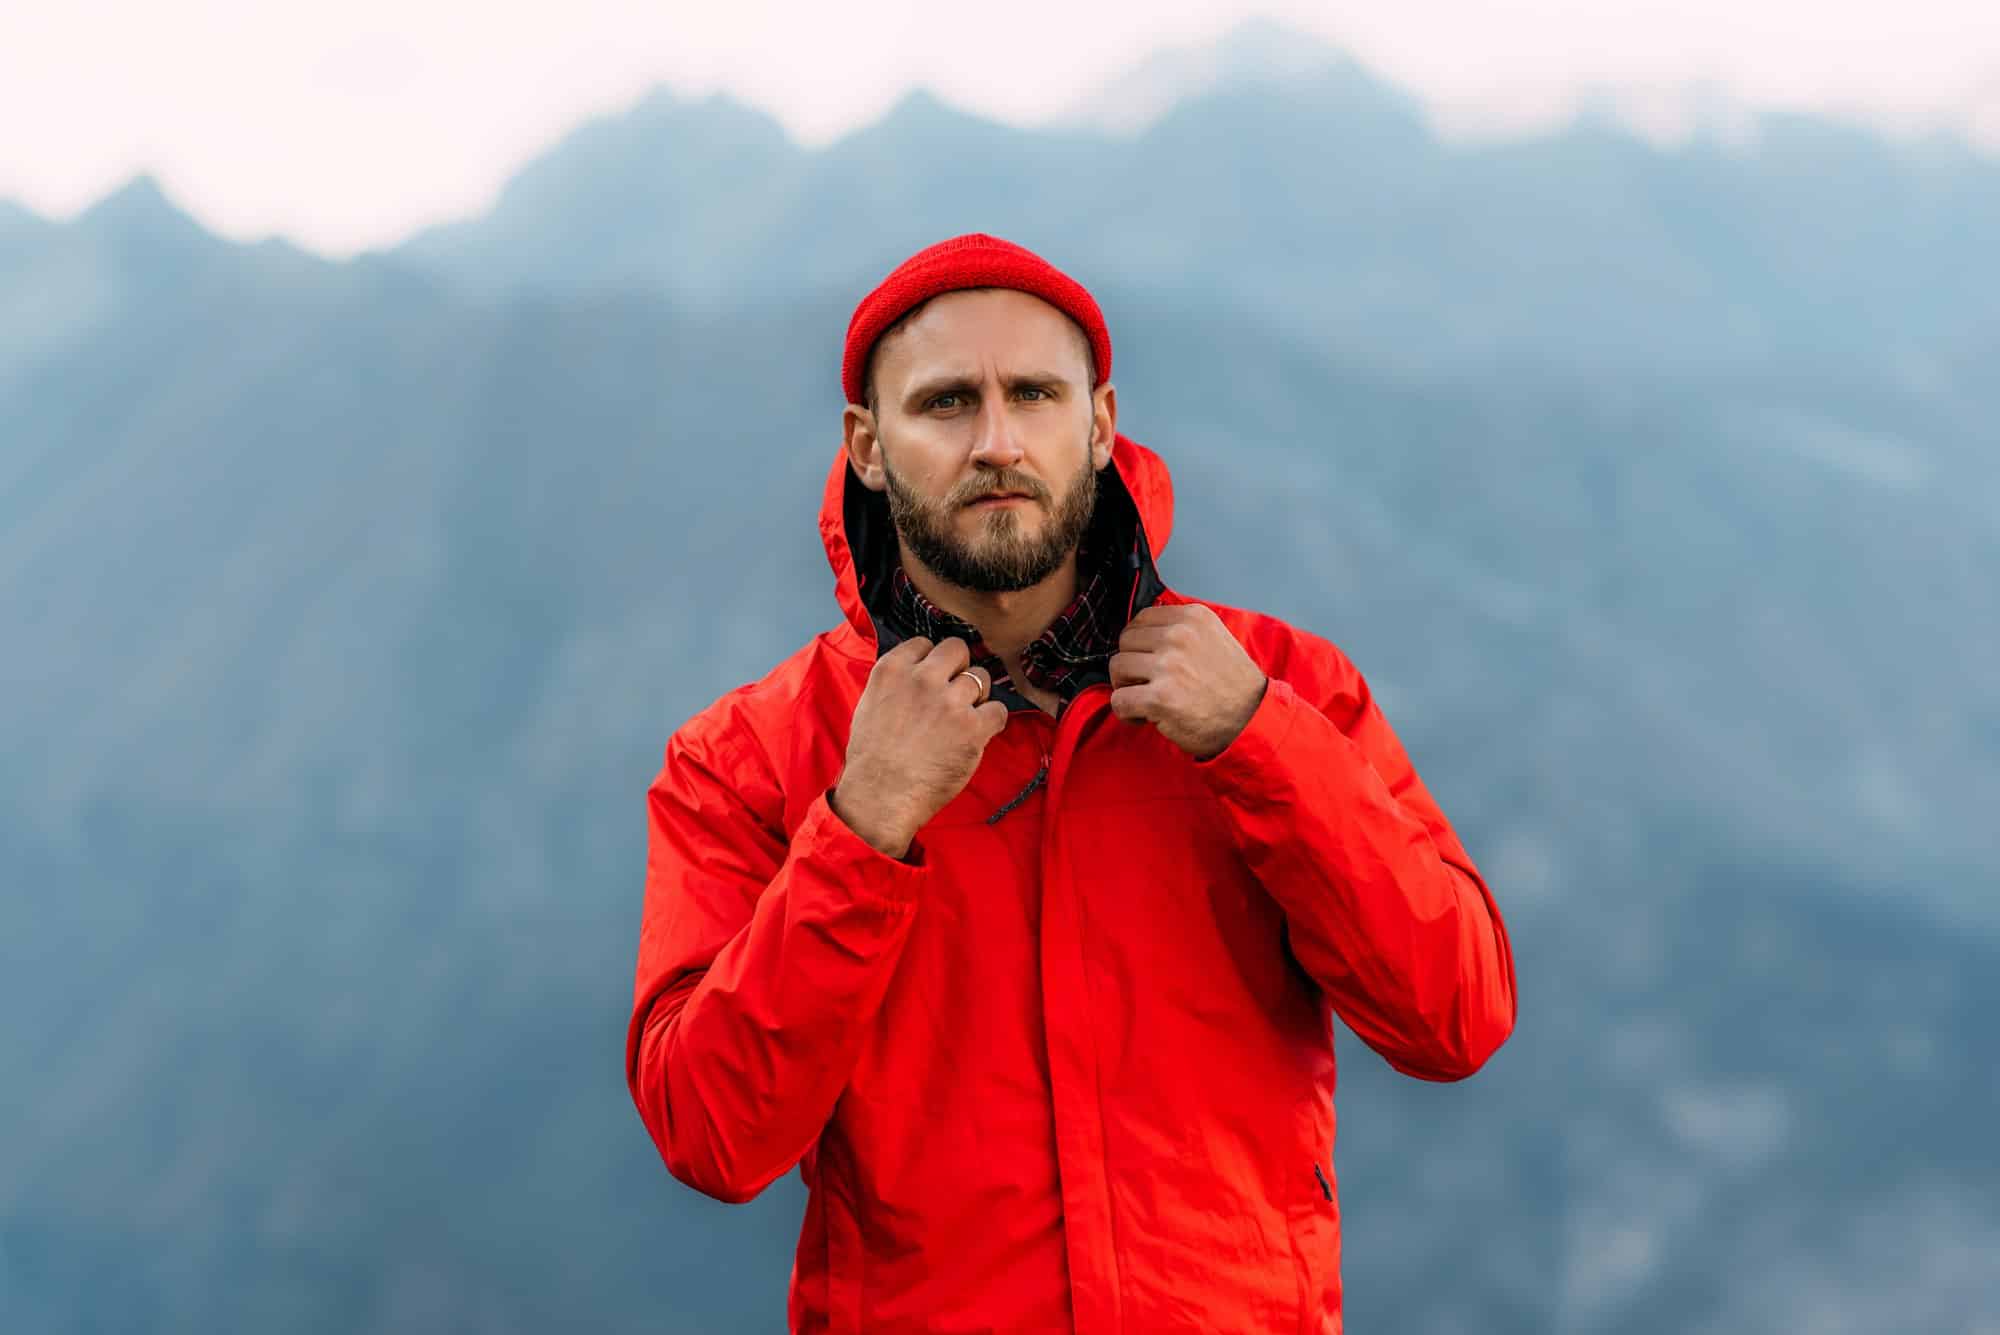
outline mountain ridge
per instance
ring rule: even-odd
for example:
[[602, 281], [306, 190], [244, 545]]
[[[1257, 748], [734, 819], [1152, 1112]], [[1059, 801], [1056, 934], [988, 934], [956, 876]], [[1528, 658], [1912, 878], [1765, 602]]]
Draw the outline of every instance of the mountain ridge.
[[1463, 1086], [1403, 1080], [1337, 1029], [1347, 1321], [1411, 1335], [1960, 1330], [2000, 1306], [2000, 1179], [1985, 1113], [2000, 1103], [2000, 914], [1989, 888], [2000, 859], [2000, 621], [1993, 608], [2000, 336], [1986, 236], [1991, 176], [1809, 133], [1773, 136], [1749, 173], [1711, 149], [1636, 153], [1616, 126], [1468, 155], [1409, 146], [1407, 121], [1338, 113], [1339, 99], [1258, 87], [1218, 93], [1125, 142], [988, 125], [920, 100], [837, 153], [798, 151], [745, 124], [783, 169], [743, 185], [727, 134], [685, 143], [698, 113], [673, 100], [571, 147], [515, 195], [516, 226], [460, 277], [411, 253], [327, 264], [278, 247], [194, 241], [143, 187], [91, 227], [57, 226], [0, 274], [0, 748], [24, 761], [0, 773], [0, 1059], [28, 1094], [0, 1107], [0, 1288], [22, 1328], [707, 1332], [779, 1326], [803, 1193], [795, 1175], [731, 1210], [673, 1184], [632, 1113], [619, 1059], [645, 860], [645, 790], [676, 727], [840, 619], [815, 518], [839, 435], [838, 348], [856, 297], [936, 229], [983, 224], [1043, 250], [1092, 286], [1116, 339], [1121, 431], [1155, 449], [1174, 476], [1177, 528], [1160, 573], [1177, 590], [1281, 617], [1345, 651], [1493, 888], [1516, 947], [1522, 1021], [1493, 1062]]
[[[546, 149], [525, 159], [509, 174], [501, 193], [566, 145], [610, 125], [660, 122], [687, 116], [691, 109], [720, 107], [716, 125], [731, 134], [750, 125], [805, 157], [831, 152], [899, 115], [920, 120], [955, 118], [1036, 134], [1131, 140], [1180, 107], [1218, 93], [1239, 93], [1251, 88], [1284, 91], [1318, 80], [1358, 101], [1373, 100], [1420, 124], [1445, 152], [1478, 152], [1494, 146], [1559, 139], [1572, 131], [1607, 132], [1669, 154], [1691, 144], [1718, 143], [1737, 153], [1753, 149], [1768, 124], [1813, 124], [1853, 135], [1894, 153], [1946, 153], [2000, 170], [2000, 135], [1990, 143], [1954, 120], [1927, 121], [1919, 133], [1849, 114], [1758, 107], [1733, 95], [1709, 77], [1651, 86], [1595, 84], [1581, 89], [1561, 116], [1492, 137], [1464, 135], [1467, 120], [1370, 71], [1350, 50], [1304, 29], [1267, 16], [1251, 16], [1208, 43], [1172, 43], [1145, 53], [1042, 121], [1015, 127], [954, 106], [927, 85], [913, 85], [878, 116], [815, 148], [802, 147], [771, 114], [729, 92], [685, 95], [661, 82], [620, 109], [583, 117]], [[492, 208], [414, 226], [398, 241], [367, 248], [349, 260], [405, 250], [416, 254], [491, 217]], [[145, 179], [160, 189], [151, 169], [142, 169], [86, 207], [85, 213]], [[1966, 94], [1967, 118], [1981, 123], [1992, 88], [1975, 88]], [[16, 202], [0, 196], [0, 211], [32, 212]]]

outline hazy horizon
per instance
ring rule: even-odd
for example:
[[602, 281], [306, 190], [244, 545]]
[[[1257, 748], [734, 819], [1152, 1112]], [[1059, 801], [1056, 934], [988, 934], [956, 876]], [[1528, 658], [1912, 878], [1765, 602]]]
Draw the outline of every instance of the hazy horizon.
[[[1873, 8], [1771, 0], [1749, 13], [1714, 0], [1671, 7], [1558, 0], [1473, 8], [1432, 0], [1387, 11], [1350, 3], [1312, 5], [1213, 0], [1160, 16], [1117, 5], [1076, 13], [1036, 0], [1005, 25], [888, 0], [829, 13], [793, 11], [768, 0], [686, 15], [612, 0], [586, 4], [552, 33], [532, 13], [361, 3], [302, 19], [224, 0], [208, 0], [170, 14], [112, 14], [101, 3], [37, 16], [35, 28], [0, 39], [0, 115], [44, 130], [0, 144], [0, 199], [65, 222], [143, 173], [213, 233], [241, 243], [277, 236], [330, 259], [391, 246], [428, 226], [481, 214], [514, 171], [588, 120], [621, 114], [662, 87], [686, 99], [722, 93], [772, 116], [798, 145], [816, 149], [869, 126], [917, 88], [969, 114], [1029, 129], [1084, 112], [1103, 90], [1150, 63], [1153, 85], [1201, 79], [1203, 52], [1251, 18], [1269, 18], [1310, 36], [1418, 99], [1439, 135], [1459, 139], [1543, 133], [1595, 105], [1654, 142], [1674, 142], [1696, 122], [1791, 110], [1864, 123], [1887, 135], [1946, 132], [2000, 152], [2000, 7], [1920, 0], [1886, 15]], [[1058, 23], [1071, 40], [1045, 40]]]

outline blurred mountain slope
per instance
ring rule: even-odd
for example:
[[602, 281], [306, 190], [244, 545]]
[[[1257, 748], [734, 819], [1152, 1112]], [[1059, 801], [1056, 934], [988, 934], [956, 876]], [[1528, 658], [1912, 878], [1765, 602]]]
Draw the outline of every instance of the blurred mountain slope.
[[[1554, 135], [1471, 145], [1438, 139], [1419, 103], [1313, 39], [1258, 23], [1222, 44], [1232, 63], [1132, 134], [1110, 136], [1082, 121], [1036, 132], [985, 124], [917, 91], [881, 120], [813, 154], [790, 147], [772, 120], [718, 96], [692, 104], [661, 89], [628, 114], [587, 126], [528, 166], [489, 216], [417, 237], [401, 253], [480, 289], [576, 288], [609, 282], [650, 282], [681, 305], [707, 310], [778, 302], [878, 273], [927, 239], [973, 229], [1038, 240], [1099, 281], [1193, 289], [1368, 366], [1426, 375], [1525, 369], [1651, 377], [1809, 366], [1931, 377], [1990, 335], [2000, 290], [1983, 238], [2000, 233], [2000, 163], [1949, 137], [1897, 145], [1863, 128], [1794, 115], [1746, 113], [1747, 130], [1700, 129], [1680, 148], [1660, 149], [1605, 116], [1585, 116]], [[727, 162], [710, 190], [687, 188], [709, 164]]]
[[1165, 577], [1186, 592], [1267, 609], [1332, 638], [1356, 659], [1503, 903], [1521, 962], [1521, 1030], [1471, 1085], [1436, 1088], [1394, 1077], [1344, 1033], [1341, 1150], [1351, 1328], [1409, 1331], [1960, 1331], [2000, 1305], [1996, 1058], [2000, 772], [1994, 354], [1993, 165], [1956, 149], [1900, 148], [1808, 122], [1771, 127], [1754, 172], [1717, 147], [1667, 155], [1600, 125], [1477, 153], [1442, 146], [1392, 98], [1353, 114], [1355, 72], [1331, 65], [1320, 83], [1213, 87], [1126, 141], [991, 127], [918, 95], [876, 127], [809, 154], [743, 108], [659, 99], [530, 167], [493, 216], [348, 265], [209, 238], [144, 178], [69, 224], [0, 218], [0, 753], [0, 848], [0, 1060], [26, 1091], [0, 1119], [0, 1306], [17, 1329], [727, 1329], [778, 1324], [799, 1209], [795, 1182], [742, 1211], [712, 1206], [668, 1180], [628, 1105], [618, 1071], [643, 864], [643, 791], [676, 724], [837, 617], [813, 516], [838, 437], [837, 349], [853, 299], [895, 258], [944, 232], [980, 227], [1038, 246], [1094, 287], [1113, 325], [1124, 429], [1168, 460], [1179, 500]]

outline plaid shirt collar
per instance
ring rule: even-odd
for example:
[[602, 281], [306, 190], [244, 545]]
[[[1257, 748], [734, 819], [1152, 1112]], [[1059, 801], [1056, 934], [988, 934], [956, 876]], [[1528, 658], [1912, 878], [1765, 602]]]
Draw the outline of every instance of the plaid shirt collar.
[[[1087, 540], [1078, 555], [1078, 591], [1073, 599], [1021, 653], [1023, 676], [1036, 688], [1055, 693], [1064, 705], [1091, 682], [1108, 680], [1108, 659], [1117, 646], [1133, 575], [1112, 558], [1112, 546]], [[893, 571], [889, 613], [903, 632], [937, 641], [949, 635], [966, 640], [974, 662], [988, 670], [997, 697], [1005, 685], [1013, 695], [1006, 666], [985, 644], [976, 627], [931, 603], [916, 587], [899, 563]]]

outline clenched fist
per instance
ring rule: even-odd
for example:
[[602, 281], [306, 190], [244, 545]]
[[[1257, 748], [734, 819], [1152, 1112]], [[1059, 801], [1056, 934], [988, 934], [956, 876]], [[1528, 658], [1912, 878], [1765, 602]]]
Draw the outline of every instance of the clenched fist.
[[949, 637], [936, 644], [918, 635], [895, 646], [876, 660], [853, 714], [844, 768], [830, 800], [836, 814], [867, 842], [891, 857], [903, 858], [918, 831], [968, 784], [989, 741], [1005, 728], [1009, 711], [1002, 701], [983, 700], [992, 685], [983, 668], [970, 667], [970, 650], [963, 640]]
[[1119, 649], [1109, 660], [1112, 712], [1121, 719], [1150, 722], [1167, 738], [1200, 761], [1218, 755], [1241, 733], [1260, 703], [1269, 680], [1211, 608], [1200, 604], [1149, 606], [1132, 617], [1119, 639]]

